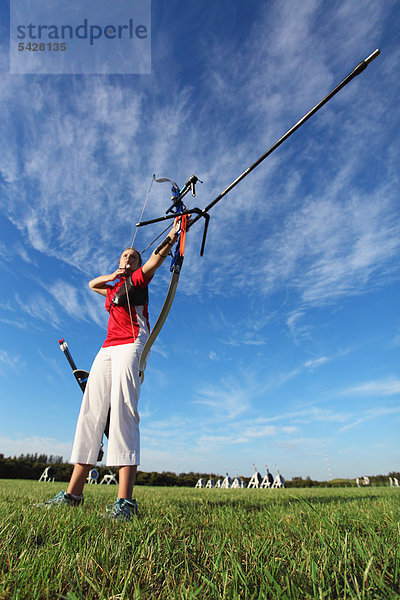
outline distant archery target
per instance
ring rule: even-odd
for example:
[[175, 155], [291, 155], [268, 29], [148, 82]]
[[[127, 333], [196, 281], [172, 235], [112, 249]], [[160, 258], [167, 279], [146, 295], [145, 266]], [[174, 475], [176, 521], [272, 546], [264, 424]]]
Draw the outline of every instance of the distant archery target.
[[89, 475], [90, 479], [93, 481], [97, 481], [99, 477], [99, 471], [96, 469], [94, 468], [90, 470]]

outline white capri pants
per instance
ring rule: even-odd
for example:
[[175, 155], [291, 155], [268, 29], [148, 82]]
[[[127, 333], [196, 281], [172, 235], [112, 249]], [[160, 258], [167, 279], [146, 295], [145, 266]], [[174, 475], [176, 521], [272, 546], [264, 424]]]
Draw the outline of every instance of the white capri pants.
[[144, 342], [136, 339], [135, 343], [126, 344], [101, 348], [96, 357], [91, 368], [78, 419], [70, 463], [96, 464], [109, 409], [110, 408], [110, 423], [106, 466], [140, 465], [140, 443], [138, 402], [140, 391], [140, 381], [138, 373], [138, 365]]

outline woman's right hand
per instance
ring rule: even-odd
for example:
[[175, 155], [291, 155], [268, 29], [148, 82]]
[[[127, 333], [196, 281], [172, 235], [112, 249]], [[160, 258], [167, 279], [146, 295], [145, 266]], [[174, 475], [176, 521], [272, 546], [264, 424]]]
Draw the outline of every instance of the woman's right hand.
[[110, 275], [110, 277], [109, 281], [113, 281], [119, 277], [120, 277], [126, 274], [126, 269], [124, 268], [118, 268], [114, 273]]
[[100, 276], [94, 279], [89, 282], [89, 287], [94, 291], [104, 296], [107, 296], [108, 281], [109, 282], [113, 281], [127, 273], [125, 268], [119, 268], [113, 273], [106, 275]]

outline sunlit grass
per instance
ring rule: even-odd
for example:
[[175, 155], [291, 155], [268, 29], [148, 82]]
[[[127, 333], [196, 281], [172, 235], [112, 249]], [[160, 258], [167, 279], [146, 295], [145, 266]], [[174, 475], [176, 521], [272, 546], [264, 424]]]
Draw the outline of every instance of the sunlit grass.
[[0, 558], [1, 564], [0, 599], [107, 599], [272, 598], [349, 598], [399, 599], [400, 592], [400, 490], [393, 488], [350, 489], [220, 490], [137, 487], [135, 491], [140, 511], [139, 517], [129, 522], [111, 522], [103, 517], [105, 506], [114, 500], [116, 486], [86, 486], [84, 507], [34, 508], [33, 504], [56, 494], [63, 485], [36, 482], [0, 480]]

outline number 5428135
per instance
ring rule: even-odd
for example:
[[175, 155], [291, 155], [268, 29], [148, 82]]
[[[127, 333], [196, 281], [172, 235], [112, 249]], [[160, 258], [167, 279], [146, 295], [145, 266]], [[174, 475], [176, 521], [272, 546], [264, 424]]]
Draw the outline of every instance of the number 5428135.
[[66, 51], [67, 47], [65, 42], [60, 43], [56, 42], [51, 43], [51, 42], [47, 43], [41, 42], [42, 43], [30, 42], [26, 44], [22, 42], [18, 44], [18, 51], [22, 52], [23, 51], [39, 52], [48, 51]]

